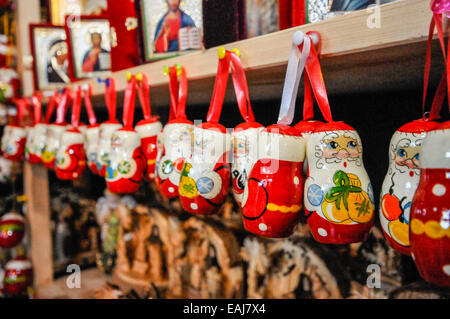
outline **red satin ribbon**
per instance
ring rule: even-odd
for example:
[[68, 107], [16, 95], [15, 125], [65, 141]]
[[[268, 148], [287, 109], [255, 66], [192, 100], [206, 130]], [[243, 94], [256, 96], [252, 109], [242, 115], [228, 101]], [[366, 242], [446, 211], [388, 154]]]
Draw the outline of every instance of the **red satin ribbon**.
[[116, 119], [116, 111], [117, 107], [116, 98], [116, 87], [114, 78], [110, 78], [106, 81], [105, 86], [105, 100], [106, 104], [109, 114], [109, 120], [111, 121], [115, 121]]
[[[307, 77], [308, 77], [311, 84], [312, 90], [317, 101], [324, 118], [328, 122], [333, 122], [332, 115], [329, 103], [325, 85], [317, 53], [313, 45], [312, 44], [305, 68]], [[300, 51], [302, 50], [303, 44], [299, 46]], [[310, 116], [310, 111], [308, 111], [306, 115]], [[306, 84], [306, 77], [305, 82]]]
[[[442, 20], [441, 16], [438, 14], [433, 14], [433, 17], [430, 23], [427, 45], [426, 59], [425, 63], [424, 76], [424, 84], [423, 93], [422, 108], [422, 112], [425, 118], [426, 110], [426, 100], [429, 83], [430, 68], [431, 62], [431, 46], [435, 28], [438, 30], [438, 35], [445, 64], [446, 64], [446, 68], [436, 91], [435, 95], [429, 115], [427, 118], [429, 120], [435, 120], [439, 118], [443, 103], [445, 98], [446, 90], [446, 84], [448, 77], [448, 65], [446, 52], [445, 43], [443, 35]], [[447, 90], [450, 94], [450, 87], [447, 82]], [[450, 100], [449, 102], [449, 108], [450, 106]]]
[[150, 94], [150, 87], [147, 76], [144, 74], [142, 74], [142, 79], [141, 81], [137, 81], [137, 89], [138, 95], [143, 112], [144, 118], [145, 120], [149, 120], [153, 117], [151, 115]]
[[[309, 121], [314, 119], [314, 99], [311, 85], [309, 77], [307, 73], [308, 72], [304, 72], [304, 84], [305, 88], [304, 93], [303, 118], [304, 121]], [[309, 36], [313, 34], [314, 34], [319, 38], [319, 42], [316, 50], [319, 60], [320, 58], [321, 50], [321, 46], [320, 35], [318, 32], [314, 31], [310, 31], [305, 34]], [[314, 45], [313, 41], [312, 40], [312, 45]]]
[[74, 100], [72, 105], [72, 109], [71, 124], [73, 128], [78, 129], [79, 125], [79, 120], [81, 111], [82, 95], [82, 89], [80, 85], [76, 90]]
[[169, 121], [170, 121], [175, 119], [177, 114], [178, 100], [179, 95], [178, 88], [178, 80], [177, 71], [176, 67], [170, 67], [169, 70], [169, 78], [170, 100], [170, 104]]
[[215, 84], [212, 97], [211, 102], [207, 116], [207, 122], [214, 123], [218, 123], [220, 118], [222, 108], [226, 90], [229, 74], [231, 60], [231, 56], [228, 50], [223, 58], [219, 60], [218, 68], [216, 76]]
[[129, 129], [133, 127], [133, 123], [135, 107], [136, 87], [136, 78], [133, 74], [128, 82], [126, 87], [124, 100], [123, 123], [124, 127]]
[[232, 52], [226, 53], [230, 55], [232, 66], [232, 76], [235, 93], [238, 105], [241, 115], [246, 122], [255, 122], [255, 118], [252, 110], [249, 96], [248, 85], [244, 69], [242, 65], [241, 61], [239, 57], [236, 53]]
[[34, 120], [34, 124], [37, 124], [41, 122], [42, 110], [41, 99], [39, 96], [35, 95], [32, 96], [33, 112]]
[[51, 97], [47, 107], [47, 109], [44, 123], [47, 124], [49, 123], [52, 115], [55, 109], [57, 104], [59, 104], [61, 98], [59, 94], [56, 91], [52, 97]]
[[15, 119], [15, 124], [18, 126], [23, 127], [26, 110], [28, 102], [26, 99], [15, 99], [14, 101], [16, 104], [17, 113]]
[[188, 87], [188, 81], [185, 69], [182, 66], [181, 71], [181, 73], [179, 79], [178, 99], [178, 103], [176, 111], [176, 118], [179, 119], [186, 119], [186, 112], [185, 114], [187, 97]]
[[96, 116], [95, 114], [91, 100], [92, 94], [92, 87], [89, 85], [86, 90], [84, 89], [82, 90], [83, 94], [84, 101], [86, 110], [88, 115], [88, 120], [90, 125], [95, 125], [97, 122]]
[[65, 122], [65, 115], [68, 108], [69, 103], [71, 99], [72, 92], [68, 89], [66, 89], [61, 98], [57, 107], [56, 114], [56, 119], [55, 123], [58, 124], [64, 124]]

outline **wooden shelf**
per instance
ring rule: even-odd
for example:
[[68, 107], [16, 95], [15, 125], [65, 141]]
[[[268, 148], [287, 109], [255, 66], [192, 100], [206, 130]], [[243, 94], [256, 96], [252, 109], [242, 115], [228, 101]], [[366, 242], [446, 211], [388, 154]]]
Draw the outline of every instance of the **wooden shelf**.
[[[361, 10], [319, 22], [285, 30], [262, 36], [225, 45], [227, 49], [239, 48], [241, 52], [241, 59], [246, 69], [252, 100], [263, 100], [280, 97], [293, 34], [297, 30], [307, 31], [314, 30], [320, 32], [322, 39], [322, 66], [329, 94], [363, 92], [392, 89], [419, 88], [422, 82], [424, 57], [431, 13], [428, 1], [418, 0], [400, 0], [380, 6], [376, 9]], [[188, 105], [209, 103], [212, 92], [217, 65], [217, 47], [207, 50], [143, 65], [113, 73], [118, 91], [124, 91], [127, 72], [137, 73], [142, 72], [148, 75], [151, 87], [152, 105], [165, 106], [169, 104], [168, 85], [168, 77], [163, 74], [163, 66], [178, 63], [185, 66], [189, 79]], [[92, 84], [95, 104], [103, 104], [104, 86], [95, 79], [89, 79], [71, 84], [70, 86], [87, 83]], [[380, 28], [368, 28], [368, 21], [375, 14], [375, 10], [379, 10]], [[231, 102], [234, 98], [231, 87], [225, 100]], [[432, 53], [438, 58], [440, 51], [436, 45]], [[431, 78], [432, 83], [438, 80], [439, 76]]]

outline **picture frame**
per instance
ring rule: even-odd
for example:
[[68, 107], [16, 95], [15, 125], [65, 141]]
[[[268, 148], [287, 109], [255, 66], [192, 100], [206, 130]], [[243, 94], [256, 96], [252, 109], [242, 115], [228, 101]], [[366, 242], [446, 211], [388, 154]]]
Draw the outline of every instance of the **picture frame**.
[[70, 16], [66, 16], [66, 20], [65, 27], [68, 45], [69, 63], [69, 76], [72, 81], [87, 78], [105, 77], [111, 75], [111, 48], [110, 23], [106, 16], [80, 16], [78, 20], [73, 20]]
[[65, 17], [68, 15], [78, 16], [83, 15], [96, 15], [96, 16], [105, 14], [107, 7], [107, 0], [46, 0], [47, 6], [47, 13], [50, 18], [51, 23], [55, 25], [59, 25], [63, 26], [65, 22]]
[[35, 90], [52, 90], [61, 88], [70, 82], [69, 69], [69, 61], [67, 40], [67, 36], [64, 27], [51, 24], [29, 24], [30, 38], [30, 45], [33, 57], [33, 77]]
[[178, 55], [200, 50], [203, 48], [203, 23], [202, 0], [137, 0], [136, 2], [139, 18], [142, 43], [141, 47], [143, 58], [146, 62], [173, 57]]

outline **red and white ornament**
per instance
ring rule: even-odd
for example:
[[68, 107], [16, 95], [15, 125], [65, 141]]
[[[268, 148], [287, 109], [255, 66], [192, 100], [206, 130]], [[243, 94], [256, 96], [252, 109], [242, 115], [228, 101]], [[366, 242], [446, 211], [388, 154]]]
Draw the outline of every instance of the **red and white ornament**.
[[411, 210], [410, 235], [410, 245], [411, 253], [420, 274], [425, 280], [444, 287], [450, 287], [450, 171], [450, 122], [444, 122], [428, 133], [423, 142], [420, 153], [420, 165], [421, 171], [419, 184], [413, 199]]
[[19, 213], [11, 212], [4, 215], [0, 218], [0, 248], [12, 248], [18, 245], [22, 240], [24, 236], [25, 232], [25, 222], [23, 217]]
[[141, 139], [139, 135], [133, 128], [133, 120], [135, 104], [136, 82], [136, 77], [132, 76], [128, 83], [125, 95], [124, 112], [123, 119], [124, 127], [116, 131], [112, 134], [110, 151], [109, 162], [106, 168], [106, 172], [105, 177], [108, 189], [114, 193], [132, 193], [137, 191], [144, 177], [144, 172], [146, 164], [145, 158], [141, 148]]
[[31, 262], [26, 259], [22, 257], [18, 257], [8, 262], [5, 267], [4, 284], [4, 290], [8, 295], [15, 296], [27, 293], [27, 289], [32, 286], [33, 280], [33, 275], [32, 266]]
[[5, 126], [1, 142], [1, 150], [4, 157], [9, 160], [14, 161], [22, 161], [24, 157], [26, 140], [27, 133], [27, 129], [23, 125], [23, 119], [24, 119], [27, 102], [25, 99], [16, 100], [17, 108], [17, 113], [15, 123], [10, 124]]
[[436, 127], [439, 123], [432, 121], [418, 120], [407, 124], [398, 129], [394, 134], [390, 142], [389, 157], [390, 161], [388, 171], [383, 183], [380, 196], [381, 199], [379, 213], [380, 223], [384, 234], [389, 244], [396, 250], [404, 254], [410, 255], [410, 242], [409, 238], [410, 218], [410, 210], [413, 198], [420, 180], [419, 154], [423, 141], [429, 131]]

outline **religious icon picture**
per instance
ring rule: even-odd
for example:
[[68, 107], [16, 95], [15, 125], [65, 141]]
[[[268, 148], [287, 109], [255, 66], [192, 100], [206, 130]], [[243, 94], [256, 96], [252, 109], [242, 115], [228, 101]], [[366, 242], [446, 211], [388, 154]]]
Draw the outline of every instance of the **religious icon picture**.
[[32, 53], [34, 60], [34, 82], [36, 90], [43, 90], [59, 88], [70, 82], [68, 71], [68, 49], [64, 27], [47, 24], [30, 24], [30, 34]]
[[140, 0], [139, 5], [142, 32], [144, 40], [143, 47], [146, 61], [148, 61], [171, 57], [194, 50], [198, 50], [202, 48], [203, 42], [202, 0]]
[[111, 52], [110, 25], [108, 20], [102, 17], [86, 16], [82, 16], [78, 19], [70, 19], [70, 17], [66, 17], [66, 32], [68, 39], [69, 57], [69, 74], [72, 79], [78, 79], [107, 76], [110, 74], [111, 66]]

